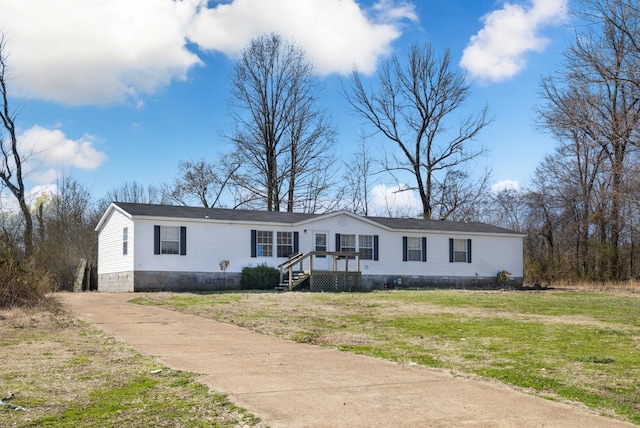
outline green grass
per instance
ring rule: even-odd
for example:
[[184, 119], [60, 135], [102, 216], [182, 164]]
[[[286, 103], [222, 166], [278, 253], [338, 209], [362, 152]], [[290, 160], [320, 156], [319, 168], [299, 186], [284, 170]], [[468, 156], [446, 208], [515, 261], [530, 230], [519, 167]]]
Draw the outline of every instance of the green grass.
[[[109, 388], [101, 388], [91, 391], [86, 402], [81, 402], [74, 406], [69, 406], [59, 414], [38, 419], [32, 422], [32, 426], [76, 427], [129, 426], [177, 426], [210, 427], [233, 426], [243, 423], [250, 425], [259, 421], [251, 415], [241, 416], [231, 423], [222, 423], [214, 418], [220, 413], [234, 411], [240, 409], [231, 404], [223, 394], [210, 394], [206, 387], [194, 382], [192, 375], [186, 373], [167, 371], [154, 377], [148, 374], [138, 376], [121, 385], [116, 385]], [[215, 406], [217, 410], [205, 409], [203, 405], [210, 407]], [[197, 414], [198, 408], [202, 412]]]
[[[503, 292], [435, 290], [336, 294], [288, 293], [277, 295], [220, 295], [172, 297], [156, 302], [184, 311], [248, 327], [266, 334], [272, 334], [296, 341], [331, 346], [347, 351], [398, 361], [446, 369], [459, 374], [475, 375], [498, 380], [552, 400], [577, 401], [601, 413], [640, 424], [640, 295], [608, 292], [555, 291], [533, 292]], [[224, 304], [230, 296], [234, 298], [232, 304]]]
[[[225, 295], [215, 294], [208, 298], [203, 298], [203, 296], [181, 295], [175, 295], [166, 298], [165, 303], [175, 307], [189, 307], [201, 305], [216, 304], [226, 304], [238, 302], [242, 299], [242, 295], [238, 294], [229, 294]], [[161, 305], [165, 304], [145, 297], [139, 297], [131, 300], [132, 303], [151, 306], [156, 305]]]
[[87, 324], [76, 321], [63, 312], [32, 311], [27, 313], [19, 311], [0, 312], [0, 336], [4, 338], [0, 350], [0, 396], [4, 397], [9, 391], [16, 393], [10, 403], [26, 408], [25, 413], [0, 406], [0, 427], [131, 427], [214, 427], [265, 426], [257, 418], [230, 402], [225, 395], [213, 392], [199, 382], [194, 374], [176, 371], [160, 366], [157, 361], [144, 356]]

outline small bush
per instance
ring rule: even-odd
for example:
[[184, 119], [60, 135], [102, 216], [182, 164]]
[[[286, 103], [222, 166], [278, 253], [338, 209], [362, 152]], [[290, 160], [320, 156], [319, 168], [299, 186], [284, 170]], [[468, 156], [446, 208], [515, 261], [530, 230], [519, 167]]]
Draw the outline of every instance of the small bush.
[[0, 308], [25, 307], [31, 307], [43, 304], [46, 299], [46, 295], [54, 289], [52, 280], [47, 272], [37, 267], [32, 259], [20, 260], [10, 255], [0, 255]]
[[246, 267], [242, 269], [241, 286], [244, 289], [272, 289], [278, 285], [280, 280], [280, 273], [278, 269], [263, 264], [256, 267]]

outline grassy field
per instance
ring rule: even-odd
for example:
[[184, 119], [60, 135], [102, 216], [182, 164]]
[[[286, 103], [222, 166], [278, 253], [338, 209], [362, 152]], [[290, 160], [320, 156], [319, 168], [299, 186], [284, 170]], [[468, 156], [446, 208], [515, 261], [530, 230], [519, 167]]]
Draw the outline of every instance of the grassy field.
[[77, 321], [61, 310], [54, 308], [42, 309], [24, 310], [17, 309], [0, 311], [0, 398], [15, 397], [5, 402], [24, 408], [24, 412], [0, 405], [0, 426], [6, 427], [211, 427], [266, 426], [253, 416], [229, 402], [224, 395], [211, 392], [191, 374], [169, 370], [151, 359], [143, 356], [86, 324]]
[[533, 292], [513, 291], [489, 291], [434, 290], [430, 291], [395, 291], [352, 294], [308, 293], [227, 293], [203, 295], [162, 293], [139, 296], [135, 301], [141, 304], [160, 305], [246, 327], [263, 333], [301, 342], [312, 343], [401, 362], [445, 369], [461, 376], [479, 376], [496, 380], [549, 399], [579, 403], [608, 416], [640, 424], [640, 294], [627, 292], [550, 290]]

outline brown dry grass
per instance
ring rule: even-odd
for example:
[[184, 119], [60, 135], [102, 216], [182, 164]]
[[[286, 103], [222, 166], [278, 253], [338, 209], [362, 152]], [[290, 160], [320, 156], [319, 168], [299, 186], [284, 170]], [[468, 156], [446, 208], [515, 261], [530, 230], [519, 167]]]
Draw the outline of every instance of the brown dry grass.
[[[194, 375], [172, 371], [90, 326], [75, 319], [60, 309], [33, 309], [16, 308], [0, 311], [0, 360], [2, 364], [0, 375], [0, 399], [15, 394], [9, 403], [25, 407], [27, 411], [17, 411], [0, 405], [0, 426], [16, 427], [33, 426], [113, 426], [126, 427], [149, 426], [185, 427], [196, 426], [264, 426], [260, 421], [233, 405], [222, 395], [209, 392], [207, 388], [196, 382]], [[139, 391], [133, 396], [126, 391], [131, 387]]]
[[640, 280], [634, 279], [623, 281], [606, 281], [602, 282], [586, 281], [557, 281], [552, 284], [553, 288], [569, 290], [584, 291], [595, 291], [610, 292], [626, 294], [636, 294], [640, 293]]

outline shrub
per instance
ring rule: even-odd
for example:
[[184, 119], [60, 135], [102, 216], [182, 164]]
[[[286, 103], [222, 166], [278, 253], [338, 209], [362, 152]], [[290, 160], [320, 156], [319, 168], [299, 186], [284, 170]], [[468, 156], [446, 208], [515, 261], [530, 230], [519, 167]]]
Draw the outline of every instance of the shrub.
[[242, 269], [241, 284], [242, 289], [272, 289], [278, 285], [280, 280], [280, 273], [278, 269], [270, 267], [265, 264], [262, 264], [256, 267], [246, 267]]
[[506, 270], [502, 270], [497, 273], [497, 280], [499, 284], [504, 286], [509, 280], [509, 276], [512, 274], [508, 271]]
[[47, 294], [54, 290], [53, 281], [47, 272], [37, 267], [32, 259], [20, 260], [11, 255], [0, 255], [0, 308], [10, 308], [19, 306], [24, 307], [31, 307], [43, 304], [46, 299]]

